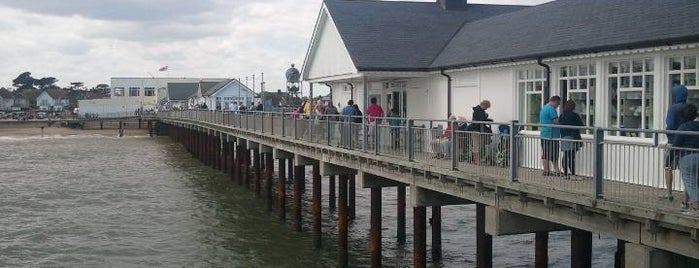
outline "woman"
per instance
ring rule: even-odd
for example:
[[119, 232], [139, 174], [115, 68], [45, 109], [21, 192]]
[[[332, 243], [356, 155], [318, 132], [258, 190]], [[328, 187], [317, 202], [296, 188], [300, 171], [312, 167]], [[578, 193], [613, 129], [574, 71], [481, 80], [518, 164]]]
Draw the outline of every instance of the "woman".
[[[565, 178], [570, 179], [569, 174], [575, 176], [576, 174], [576, 167], [575, 160], [577, 152], [581, 147], [582, 143], [577, 141], [581, 139], [580, 129], [562, 128], [560, 130], [562, 139], [561, 148], [564, 154], [563, 163], [564, 174]], [[559, 124], [562, 125], [580, 127], [584, 125], [579, 114], [575, 112], [576, 103], [572, 100], [567, 100], [563, 106], [563, 111], [559, 118]]]
[[457, 119], [456, 116], [450, 116], [450, 117], [445, 130], [441, 135], [431, 142], [433, 151], [435, 152], [435, 156], [433, 158], [439, 159], [446, 158], [450, 157], [452, 125]]
[[[699, 215], [699, 193], [697, 180], [699, 175], [699, 146], [699, 135], [683, 134], [674, 135], [673, 149], [673, 153], [679, 160], [679, 167], [684, 185], [685, 193], [688, 198], [687, 204], [682, 204], [691, 210], [687, 214], [695, 215]], [[695, 132], [699, 132], [699, 120], [697, 117], [697, 107], [691, 104], [687, 104], [680, 112], [681, 117], [691, 120], [682, 124], [677, 131]]]

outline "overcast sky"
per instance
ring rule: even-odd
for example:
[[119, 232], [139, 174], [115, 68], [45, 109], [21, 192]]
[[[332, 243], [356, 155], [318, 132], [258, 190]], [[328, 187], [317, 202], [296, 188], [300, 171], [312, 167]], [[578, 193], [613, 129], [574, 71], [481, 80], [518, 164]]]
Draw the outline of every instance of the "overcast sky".
[[[0, 60], [0, 86], [10, 86], [17, 75], [29, 70], [35, 78], [50, 76], [58, 77], [60, 86], [65, 86], [74, 81], [83, 81], [89, 87], [102, 83], [109, 83], [109, 77], [128, 76], [219, 77], [244, 78], [264, 71], [268, 91], [283, 88], [285, 83], [283, 73], [291, 63], [302, 64], [322, 0], [196, 0], [0, 0]], [[473, 3], [514, 4], [533, 5], [551, 0], [473, 0]], [[169, 73], [157, 72], [162, 66], [169, 66]]]

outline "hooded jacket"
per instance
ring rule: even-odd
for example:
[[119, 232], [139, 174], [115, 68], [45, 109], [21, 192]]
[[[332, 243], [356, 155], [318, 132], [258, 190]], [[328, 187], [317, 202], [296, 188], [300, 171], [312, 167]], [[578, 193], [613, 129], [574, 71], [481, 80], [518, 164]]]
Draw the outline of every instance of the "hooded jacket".
[[[666, 130], [677, 130], [686, 120], [679, 115], [679, 111], [685, 106], [688, 96], [688, 92], [687, 88], [683, 85], [676, 85], [672, 90], [672, 97], [673, 103], [668, 110], [666, 121]], [[671, 143], [674, 141], [674, 135], [668, 133], [668, 142]]]
[[[488, 118], [488, 115], [484, 109], [479, 105], [474, 107], [473, 108], [473, 114], [472, 121], [479, 122], [483, 122], [492, 121], [492, 120]], [[493, 133], [489, 126], [481, 123], [473, 123], [467, 127], [468, 132], [469, 131]]]

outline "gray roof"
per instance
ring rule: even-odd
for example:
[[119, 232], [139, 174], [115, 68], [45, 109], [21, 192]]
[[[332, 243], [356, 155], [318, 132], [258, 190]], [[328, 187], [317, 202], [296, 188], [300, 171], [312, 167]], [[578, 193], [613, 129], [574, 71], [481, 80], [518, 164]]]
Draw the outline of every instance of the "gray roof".
[[207, 85], [207, 89], [205, 91], [204, 87], [204, 83], [209, 83], [207, 82], [202, 82], [202, 91], [204, 96], [210, 96], [216, 93], [216, 92], [224, 87], [234, 80], [232, 79], [228, 79], [230, 80], [226, 80], [217, 82], [210, 86]]
[[199, 87], [199, 83], [195, 82], [196, 83], [168, 83], [168, 95], [170, 100], [187, 100], [190, 96], [198, 91]]
[[247, 91], [252, 94], [254, 94], [254, 91], [236, 79], [229, 79], [231, 80], [226, 80], [218, 83], [214, 86], [209, 89], [202, 95], [206, 96], [210, 96], [214, 94], [221, 89], [231, 84], [236, 84], [240, 86], [243, 91]]
[[577, 54], [665, 45], [699, 41], [699, 0], [560, 0], [538, 6], [466, 24], [433, 62], [431, 68], [461, 67], [486, 63], [533, 59], [540, 57], [553, 57]]
[[436, 2], [400, 2], [357, 0], [353, 1], [339, 0], [326, 0], [325, 4], [347, 48], [355, 66], [360, 70], [374, 70], [427, 69], [442, 49], [460, 28], [465, 23], [505, 13], [523, 9], [525, 7], [519, 6], [469, 4], [467, 9], [445, 10]]
[[532, 7], [469, 4], [465, 9], [444, 10], [436, 2], [404, 2], [357, 0], [353, 1], [325, 0], [326, 5], [358, 71], [422, 71], [446, 69], [520, 60], [532, 60], [541, 57], [554, 57], [626, 49], [695, 42], [699, 40], [699, 0], [560, 0]]

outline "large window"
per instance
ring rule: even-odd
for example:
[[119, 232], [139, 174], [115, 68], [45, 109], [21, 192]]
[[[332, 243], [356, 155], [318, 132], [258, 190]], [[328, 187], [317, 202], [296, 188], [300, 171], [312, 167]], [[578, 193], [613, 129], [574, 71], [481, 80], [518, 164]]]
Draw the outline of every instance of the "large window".
[[122, 87], [116, 87], [113, 89], [113, 93], [115, 97], [116, 96], [119, 97], [124, 96], [124, 88]]
[[576, 107], [575, 111], [580, 115], [586, 126], [593, 126], [595, 122], [594, 118], [595, 108], [595, 91], [597, 86], [596, 75], [596, 64], [580, 64], [578, 65], [564, 66], [559, 69], [559, 81], [561, 94], [564, 95], [565, 99], [575, 101]]
[[689, 94], [688, 103], [699, 105], [699, 86], [697, 82], [697, 76], [699, 76], [699, 69], [697, 68], [699, 56], [684, 56], [682, 57], [673, 57], [669, 59], [669, 67], [668, 71], [669, 75], [670, 89], [676, 85], [685, 85], [689, 90]]
[[129, 90], [129, 96], [132, 97], [139, 96], [140, 94], [140, 88], [136, 87], [130, 87]]
[[147, 87], [145, 88], [144, 89], [144, 96], [149, 96], [147, 97], [154, 96], [155, 96], [155, 88], [151, 87]]
[[[610, 107], [609, 120], [611, 127], [641, 129], [648, 129], [652, 128], [653, 118], [654, 65], [652, 59], [636, 59], [634, 60], [616, 61], [608, 63], [609, 95]], [[626, 136], [635, 136], [637, 133], [623, 133], [617, 133]]]
[[533, 68], [531, 69], [519, 70], [517, 73], [517, 85], [520, 98], [520, 106], [522, 118], [521, 118], [523, 122], [531, 124], [537, 124], [540, 122], [539, 113], [544, 104], [543, 95], [544, 85], [546, 80], [546, 76], [542, 68]]

